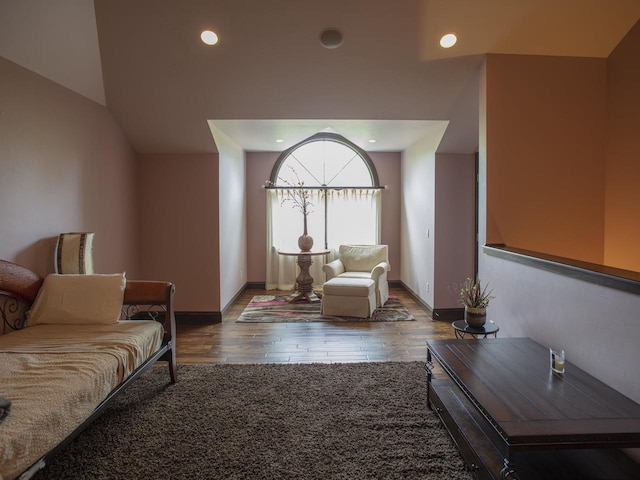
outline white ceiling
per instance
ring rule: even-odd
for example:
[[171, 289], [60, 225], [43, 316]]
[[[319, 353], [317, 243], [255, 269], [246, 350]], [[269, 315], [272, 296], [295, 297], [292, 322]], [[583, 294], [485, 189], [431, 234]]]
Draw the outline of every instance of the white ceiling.
[[[316, 129], [333, 128], [367, 149], [394, 150], [406, 147], [430, 121], [449, 122], [441, 147], [446, 151], [469, 152], [477, 147], [478, 74], [484, 53], [606, 57], [640, 17], [640, 0], [383, 0], [213, 0], [55, 0], [0, 0], [0, 55], [108, 107], [138, 152], [198, 153], [216, 151], [209, 124], [211, 120], [246, 150], [273, 150], [274, 137], [283, 137], [288, 143]], [[343, 46], [331, 51], [322, 47], [317, 36], [327, 26], [338, 27], [344, 34]], [[198, 35], [206, 27], [220, 34], [220, 44], [214, 47], [203, 46]], [[457, 32], [460, 41], [453, 49], [443, 50], [436, 44], [442, 33]], [[379, 141], [373, 146], [367, 142], [372, 135]]]

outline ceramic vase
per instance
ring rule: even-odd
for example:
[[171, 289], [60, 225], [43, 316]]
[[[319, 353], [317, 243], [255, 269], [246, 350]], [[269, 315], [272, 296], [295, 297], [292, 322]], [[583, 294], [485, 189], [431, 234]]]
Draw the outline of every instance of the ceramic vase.
[[310, 252], [313, 245], [313, 239], [307, 232], [307, 218], [304, 214], [304, 233], [298, 239], [298, 246], [302, 252]]
[[483, 327], [486, 322], [486, 307], [473, 307], [465, 306], [465, 321], [470, 327], [477, 328]]

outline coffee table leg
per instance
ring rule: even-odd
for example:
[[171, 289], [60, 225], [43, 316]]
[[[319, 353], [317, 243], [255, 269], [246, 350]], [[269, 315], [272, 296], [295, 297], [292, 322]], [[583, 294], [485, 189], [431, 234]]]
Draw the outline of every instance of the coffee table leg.
[[430, 399], [430, 391], [431, 387], [432, 371], [434, 367], [432, 360], [432, 356], [430, 351], [431, 350], [427, 349], [427, 357], [424, 368], [426, 372], [427, 378], [427, 405], [430, 411], [433, 409]]
[[510, 462], [508, 458], [504, 458], [504, 466], [500, 473], [500, 478], [503, 480], [518, 480], [519, 478], [516, 473], [514, 464]]

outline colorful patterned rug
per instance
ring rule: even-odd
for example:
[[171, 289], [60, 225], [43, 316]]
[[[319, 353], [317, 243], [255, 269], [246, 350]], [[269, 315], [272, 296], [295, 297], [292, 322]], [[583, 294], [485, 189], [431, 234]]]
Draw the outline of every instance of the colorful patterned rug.
[[321, 305], [320, 301], [309, 303], [304, 302], [288, 303], [289, 296], [279, 295], [258, 295], [253, 297], [237, 321], [243, 323], [267, 323], [300, 322], [372, 322], [415, 321], [415, 318], [395, 296], [391, 295], [385, 305], [375, 310], [371, 318], [366, 319], [353, 317], [331, 316], [321, 316]]

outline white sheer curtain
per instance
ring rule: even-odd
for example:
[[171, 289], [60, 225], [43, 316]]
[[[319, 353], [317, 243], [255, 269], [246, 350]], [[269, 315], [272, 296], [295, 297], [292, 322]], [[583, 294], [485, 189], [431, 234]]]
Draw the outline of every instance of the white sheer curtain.
[[380, 237], [380, 191], [368, 189], [344, 189], [340, 190], [327, 190], [327, 237], [329, 248], [337, 248], [342, 244], [378, 244]]
[[[313, 262], [309, 272], [314, 279], [314, 288], [320, 288], [324, 281], [323, 264], [334, 258], [340, 244], [380, 244], [380, 224], [381, 194], [380, 190], [364, 189], [343, 189], [341, 190], [327, 190], [327, 245], [332, 253], [326, 256], [312, 256]], [[297, 256], [278, 255], [278, 250], [291, 251], [298, 251], [297, 240], [303, 232], [303, 219], [301, 213], [282, 200], [286, 197], [286, 191], [277, 189], [267, 189], [267, 268], [266, 289], [292, 290], [295, 286], [295, 280], [299, 272], [296, 263]], [[325, 230], [324, 205], [324, 190], [314, 190], [313, 206], [308, 217], [308, 234], [314, 238], [314, 250], [324, 249]]]

